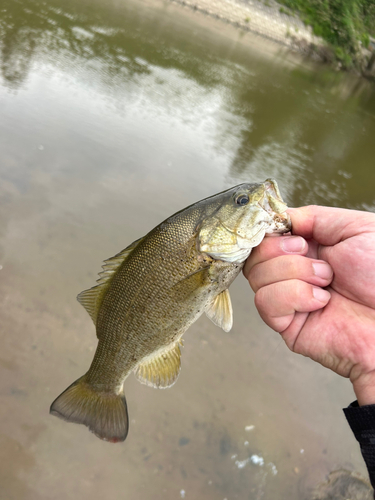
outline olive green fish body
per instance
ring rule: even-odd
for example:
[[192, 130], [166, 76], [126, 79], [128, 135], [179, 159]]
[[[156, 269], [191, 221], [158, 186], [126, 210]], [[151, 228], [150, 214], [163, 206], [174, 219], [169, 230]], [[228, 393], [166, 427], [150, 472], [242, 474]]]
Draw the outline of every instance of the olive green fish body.
[[51, 406], [51, 413], [69, 421], [86, 424], [98, 437], [114, 442], [125, 440], [128, 429], [127, 409], [123, 390], [124, 379], [133, 371], [141, 382], [154, 387], [166, 388], [174, 384], [180, 371], [180, 348], [182, 335], [203, 312], [216, 324], [228, 332], [232, 325], [232, 311], [228, 288], [239, 273], [253, 246], [259, 244], [266, 232], [284, 232], [290, 229], [290, 222], [275, 182], [269, 180], [261, 184], [246, 184], [235, 187], [199, 202], [173, 215], [115, 257], [106, 261], [98, 286], [81, 293], [78, 298], [96, 324], [98, 345], [90, 370], [56, 399]]
[[99, 342], [96, 354], [88, 375], [91, 383], [107, 383], [109, 388], [117, 385], [121, 386], [126, 377], [142, 359], [178, 341], [187, 329], [204, 311], [206, 307], [219, 293], [228, 288], [240, 271], [243, 264], [222, 262], [203, 255], [199, 258], [196, 240], [201, 211], [195, 209], [166, 221], [143, 239], [124, 262], [114, 278], [104, 298], [98, 315], [97, 330]]

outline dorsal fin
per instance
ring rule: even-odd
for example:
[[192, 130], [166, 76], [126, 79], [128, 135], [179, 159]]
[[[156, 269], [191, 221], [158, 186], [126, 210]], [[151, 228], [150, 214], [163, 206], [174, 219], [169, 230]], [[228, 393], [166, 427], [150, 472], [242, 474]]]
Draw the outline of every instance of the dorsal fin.
[[140, 238], [113, 257], [104, 261], [103, 271], [99, 273], [100, 278], [96, 281], [99, 284], [87, 290], [81, 292], [77, 297], [77, 299], [90, 315], [95, 325], [99, 309], [105, 294], [114, 276], [118, 269], [140, 242], [144, 238]]
[[143, 384], [156, 388], [167, 388], [172, 386], [177, 379], [181, 368], [180, 359], [181, 356], [180, 345], [182, 345], [182, 340], [180, 340], [175, 342], [161, 351], [159, 351], [140, 363], [134, 371], [136, 378]]
[[232, 308], [231, 301], [228, 289], [226, 289], [217, 296], [215, 298], [205, 311], [207, 316], [213, 323], [222, 328], [225, 332], [229, 332], [231, 330], [233, 323], [233, 312]]

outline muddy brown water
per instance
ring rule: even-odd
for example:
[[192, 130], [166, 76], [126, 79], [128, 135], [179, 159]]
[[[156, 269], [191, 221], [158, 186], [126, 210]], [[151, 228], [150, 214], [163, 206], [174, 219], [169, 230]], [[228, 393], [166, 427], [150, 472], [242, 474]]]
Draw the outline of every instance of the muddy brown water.
[[172, 213], [197, 200], [238, 183], [275, 177], [291, 207], [312, 203], [375, 210], [374, 138], [375, 134], [375, 90], [369, 83], [313, 65], [267, 42], [167, 2], [58, 0], [2, 0], [0, 8], [0, 250], [1, 340], [0, 363], [0, 499], [198, 499], [217, 500], [252, 499], [309, 499], [315, 486], [339, 468], [366, 476], [364, 463], [341, 409], [354, 399], [350, 383], [304, 358], [291, 354], [277, 336], [262, 323], [253, 306], [253, 294], [241, 276], [231, 288], [235, 319], [233, 331], [227, 335], [203, 317], [185, 334], [181, 376], [170, 390], [155, 390], [139, 384], [131, 375], [125, 384], [130, 416], [130, 433], [125, 444], [113, 445], [99, 441], [82, 426], [65, 423], [48, 415], [49, 403], [88, 368], [96, 345], [93, 323], [75, 298], [80, 291], [94, 285], [102, 260], [113, 255]]

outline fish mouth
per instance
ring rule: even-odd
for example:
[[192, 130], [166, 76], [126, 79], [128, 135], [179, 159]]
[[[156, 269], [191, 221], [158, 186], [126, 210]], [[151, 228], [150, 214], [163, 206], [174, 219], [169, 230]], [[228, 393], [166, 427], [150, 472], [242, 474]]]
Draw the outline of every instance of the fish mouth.
[[273, 179], [267, 179], [263, 184], [264, 192], [262, 198], [258, 201], [258, 206], [272, 216], [272, 217], [275, 226], [271, 232], [283, 233], [291, 231], [291, 220], [289, 215], [286, 211], [288, 207], [282, 198], [276, 181]]
[[276, 180], [269, 178], [260, 184], [259, 183], [253, 199], [254, 205], [261, 209], [264, 217], [257, 219], [257, 230], [250, 238], [243, 235], [236, 229], [231, 229], [220, 217], [219, 219], [221, 226], [229, 233], [235, 235], [243, 241], [251, 241], [259, 234], [263, 232], [267, 234], [274, 233], [286, 233], [291, 231], [291, 220], [289, 215], [286, 211], [288, 207], [282, 198]]

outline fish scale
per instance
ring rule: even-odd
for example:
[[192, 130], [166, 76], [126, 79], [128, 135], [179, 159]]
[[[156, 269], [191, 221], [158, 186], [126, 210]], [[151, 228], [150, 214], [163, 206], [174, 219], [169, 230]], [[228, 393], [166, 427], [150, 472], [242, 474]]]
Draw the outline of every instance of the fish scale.
[[84, 424], [99, 437], [112, 442], [123, 441], [128, 433], [128, 415], [123, 386], [126, 378], [133, 371], [141, 382], [153, 387], [166, 388], [174, 384], [180, 372], [181, 338], [185, 331], [205, 312], [212, 321], [226, 331], [232, 328], [232, 309], [228, 288], [241, 270], [252, 248], [261, 242], [266, 233], [290, 231], [290, 221], [275, 181], [270, 179], [262, 183], [242, 184], [194, 204], [170, 217], [111, 259], [106, 260], [97, 286], [78, 294], [78, 299], [88, 312], [96, 325], [98, 344], [91, 366], [86, 374], [75, 382], [51, 404], [51, 413], [67, 421]]

